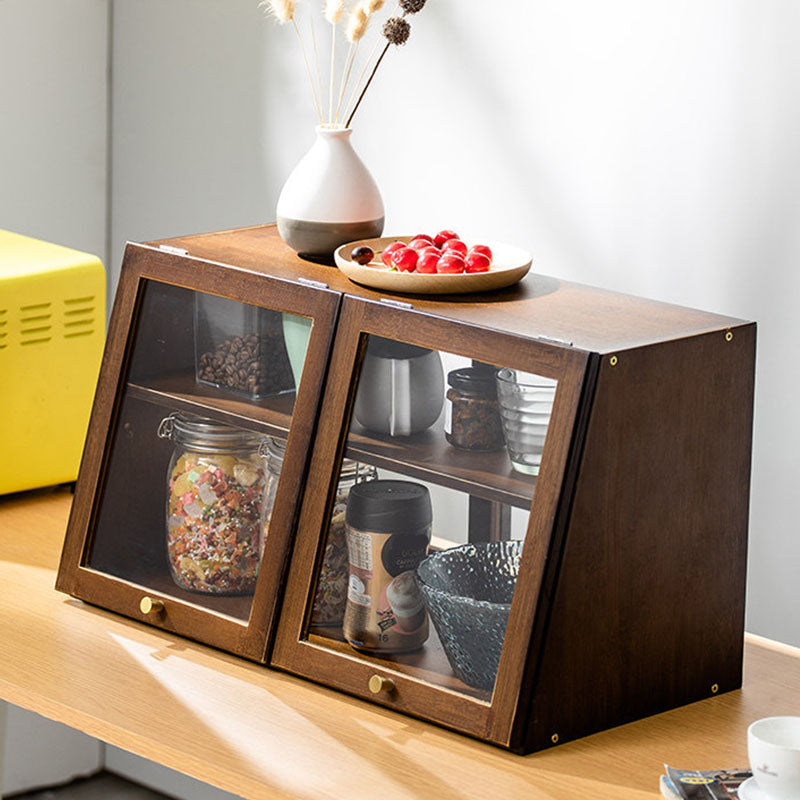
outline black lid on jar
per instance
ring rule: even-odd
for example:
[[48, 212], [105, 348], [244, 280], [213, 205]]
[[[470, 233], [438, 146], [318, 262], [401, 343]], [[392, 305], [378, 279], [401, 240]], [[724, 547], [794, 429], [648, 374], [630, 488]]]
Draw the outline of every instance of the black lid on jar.
[[447, 379], [450, 386], [459, 391], [488, 397], [495, 398], [497, 393], [496, 377], [498, 372], [497, 368], [486, 365], [461, 368], [449, 372]]
[[346, 509], [346, 525], [361, 531], [391, 534], [419, 534], [422, 529], [430, 525], [432, 520], [432, 507], [428, 488], [421, 484], [406, 481], [392, 480], [373, 480], [356, 484], [351, 488]]

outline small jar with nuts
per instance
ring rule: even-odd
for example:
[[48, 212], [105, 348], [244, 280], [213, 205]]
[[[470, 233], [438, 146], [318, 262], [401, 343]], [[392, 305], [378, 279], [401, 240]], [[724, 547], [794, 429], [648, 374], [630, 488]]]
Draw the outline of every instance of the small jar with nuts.
[[450, 402], [446, 409], [445, 438], [453, 446], [460, 449], [487, 452], [502, 450], [505, 444], [499, 408], [496, 385], [497, 368], [478, 364], [475, 366], [457, 369], [450, 372], [447, 378], [449, 386], [446, 397]]
[[255, 399], [283, 394], [296, 390], [284, 339], [281, 313], [226, 298], [197, 293], [195, 297], [195, 336], [196, 378], [198, 383]]

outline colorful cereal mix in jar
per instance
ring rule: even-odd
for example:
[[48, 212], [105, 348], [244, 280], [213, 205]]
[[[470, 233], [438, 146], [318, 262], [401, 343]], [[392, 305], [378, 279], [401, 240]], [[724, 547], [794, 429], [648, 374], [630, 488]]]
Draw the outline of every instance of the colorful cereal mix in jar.
[[180, 588], [207, 594], [226, 595], [250, 594], [254, 591], [262, 550], [262, 533], [266, 477], [265, 461], [261, 451], [266, 437], [206, 419], [182, 414], [173, 414], [161, 421], [158, 436], [173, 440], [175, 447], [168, 469], [167, 529], [167, 555], [173, 579]]

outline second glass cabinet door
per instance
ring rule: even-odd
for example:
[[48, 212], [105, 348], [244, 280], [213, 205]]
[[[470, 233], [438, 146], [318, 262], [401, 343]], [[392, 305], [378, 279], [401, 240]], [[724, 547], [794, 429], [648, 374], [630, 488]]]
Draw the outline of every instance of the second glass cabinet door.
[[312, 641], [332, 649], [379, 658], [439, 686], [488, 700], [494, 686], [527, 528], [529, 513], [557, 386], [556, 380], [370, 334], [360, 372], [339, 485], [351, 474], [359, 478], [346, 492], [339, 489], [328, 525], [307, 634]]
[[385, 705], [508, 745], [525, 671], [543, 575], [583, 385], [587, 354], [415, 311], [406, 311], [348, 297], [343, 304], [272, 659], [276, 666]]

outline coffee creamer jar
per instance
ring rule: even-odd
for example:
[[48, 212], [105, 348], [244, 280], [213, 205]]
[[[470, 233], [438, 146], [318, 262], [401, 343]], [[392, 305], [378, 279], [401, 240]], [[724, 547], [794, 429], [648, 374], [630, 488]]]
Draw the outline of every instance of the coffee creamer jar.
[[418, 483], [393, 480], [375, 480], [352, 486], [346, 512], [346, 523], [349, 565], [348, 592], [343, 627], [344, 638], [356, 649], [387, 653], [405, 652], [420, 648], [428, 637], [428, 622], [424, 599], [417, 583], [415, 570], [427, 553], [431, 532], [432, 510], [428, 488]]

